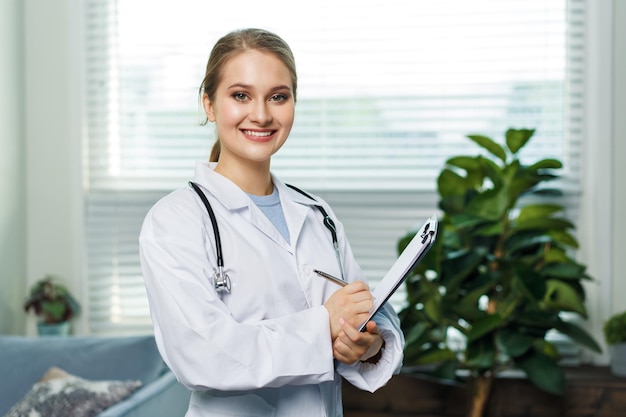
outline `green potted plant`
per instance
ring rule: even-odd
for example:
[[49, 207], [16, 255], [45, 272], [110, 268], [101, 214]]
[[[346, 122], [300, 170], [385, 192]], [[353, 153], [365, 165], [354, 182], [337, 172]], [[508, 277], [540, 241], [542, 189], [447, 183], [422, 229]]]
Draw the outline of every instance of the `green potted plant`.
[[[476, 155], [450, 157], [438, 178], [439, 207], [443, 212], [435, 245], [406, 282], [408, 305], [400, 313], [403, 330], [406, 336], [405, 365], [429, 365], [433, 376], [466, 382], [471, 396], [467, 416], [482, 417], [495, 376], [507, 369], [521, 369], [532, 383], [549, 393], [562, 394], [565, 388], [565, 379], [557, 348], [545, 338], [553, 328], [582, 345], [597, 352], [601, 349], [594, 339], [579, 326], [561, 317], [567, 311], [586, 319], [584, 281], [590, 280], [585, 267], [571, 257], [570, 250], [579, 246], [571, 232], [575, 226], [560, 214], [564, 208], [550, 200], [561, 193], [556, 189], [545, 188], [542, 184], [557, 178], [555, 171], [563, 167], [557, 159], [543, 159], [527, 166], [520, 161], [519, 153], [535, 133], [532, 129], [508, 129], [504, 146], [485, 136], [475, 135], [467, 136], [483, 150]], [[399, 241], [398, 250], [402, 250], [415, 233], [409, 233]]]
[[26, 312], [33, 310], [38, 319], [38, 333], [41, 335], [68, 335], [70, 332], [70, 320], [78, 314], [80, 310], [80, 305], [70, 292], [65, 286], [58, 282], [57, 278], [51, 275], [47, 275], [38, 281], [30, 287], [30, 292], [24, 303], [24, 308]]
[[626, 376], [626, 311], [612, 316], [604, 323], [603, 330], [606, 342], [609, 346], [609, 350], [611, 362], [611, 372], [616, 375], [621, 376]]

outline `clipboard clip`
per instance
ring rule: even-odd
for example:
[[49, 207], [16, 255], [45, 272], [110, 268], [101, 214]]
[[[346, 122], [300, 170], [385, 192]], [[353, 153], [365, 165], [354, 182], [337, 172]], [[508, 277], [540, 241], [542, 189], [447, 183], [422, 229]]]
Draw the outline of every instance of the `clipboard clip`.
[[430, 227], [430, 222], [427, 222], [425, 226], [423, 231], [420, 235], [420, 237], [422, 240], [422, 242], [420, 243], [424, 244], [428, 239], [428, 237], [432, 236], [434, 233], [434, 231], [429, 231]]

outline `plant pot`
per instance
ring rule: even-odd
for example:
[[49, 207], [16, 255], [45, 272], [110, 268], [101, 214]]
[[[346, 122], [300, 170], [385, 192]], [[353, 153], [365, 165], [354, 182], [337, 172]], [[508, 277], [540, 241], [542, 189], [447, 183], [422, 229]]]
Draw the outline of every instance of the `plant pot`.
[[52, 324], [44, 323], [37, 323], [38, 334], [41, 336], [69, 336], [70, 332], [70, 322], [63, 322], [61, 323]]
[[626, 342], [624, 343], [619, 343], [610, 345], [609, 348], [611, 360], [611, 372], [615, 375], [619, 376], [626, 377]]

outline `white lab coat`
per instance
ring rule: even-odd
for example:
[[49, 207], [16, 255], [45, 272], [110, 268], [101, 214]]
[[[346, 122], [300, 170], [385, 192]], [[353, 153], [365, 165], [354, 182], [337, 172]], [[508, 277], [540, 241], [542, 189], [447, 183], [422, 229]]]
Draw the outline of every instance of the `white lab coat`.
[[382, 357], [377, 364], [359, 363], [346, 365], [333, 360], [328, 313], [323, 304], [338, 287], [313, 273], [314, 267], [340, 277], [340, 272], [330, 233], [322, 223], [322, 216], [312, 204], [322, 204], [336, 223], [344, 272], [347, 280], [364, 279], [355, 261], [341, 225], [325, 202], [318, 198], [316, 203], [275, 179], [291, 240], [287, 243], [270, 221], [241, 189], [229, 180], [213, 171], [214, 164], [198, 163], [195, 179], [207, 196], [216, 215], [222, 242], [225, 268], [232, 282], [232, 292], [221, 296], [214, 290], [210, 277], [216, 262], [214, 234], [208, 214], [197, 194], [189, 187], [179, 189], [158, 201], [146, 216], [140, 236], [141, 263], [158, 347], [165, 361], [182, 383], [193, 391], [187, 416], [296, 416], [301, 417], [342, 416], [341, 376], [363, 390], [373, 391], [384, 385], [401, 366], [404, 341], [395, 312], [390, 307], [375, 318], [386, 344]]

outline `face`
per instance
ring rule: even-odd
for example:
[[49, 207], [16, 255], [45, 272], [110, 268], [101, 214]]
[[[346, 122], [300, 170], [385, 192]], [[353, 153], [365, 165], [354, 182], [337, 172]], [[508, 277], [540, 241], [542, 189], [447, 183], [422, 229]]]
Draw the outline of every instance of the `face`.
[[218, 165], [247, 164], [269, 164], [270, 157], [280, 149], [287, 139], [293, 124], [295, 106], [291, 76], [286, 66], [273, 54], [252, 50], [248, 50], [230, 59], [222, 69], [222, 78], [212, 101], [205, 95], [203, 99], [203, 105], [209, 121], [215, 122], [221, 145], [221, 150]]

